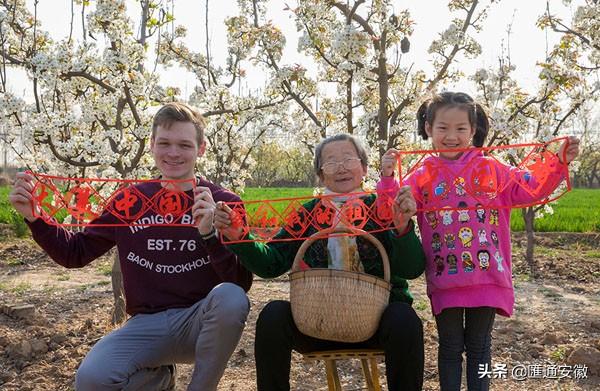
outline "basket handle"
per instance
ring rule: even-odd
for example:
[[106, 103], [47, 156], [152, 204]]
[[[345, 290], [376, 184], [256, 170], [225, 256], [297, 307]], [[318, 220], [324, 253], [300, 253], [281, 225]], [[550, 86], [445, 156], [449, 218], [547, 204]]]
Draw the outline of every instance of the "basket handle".
[[369, 233], [361, 229], [355, 227], [341, 226], [335, 226], [337, 227], [330, 228], [316, 232], [303, 242], [296, 254], [291, 268], [291, 272], [295, 272], [300, 270], [300, 262], [309, 246], [315, 241], [317, 240], [326, 238], [330, 233], [351, 233], [363, 236], [375, 246], [379, 251], [382, 258], [384, 273], [384, 280], [390, 283], [390, 267], [388, 254], [380, 241]]

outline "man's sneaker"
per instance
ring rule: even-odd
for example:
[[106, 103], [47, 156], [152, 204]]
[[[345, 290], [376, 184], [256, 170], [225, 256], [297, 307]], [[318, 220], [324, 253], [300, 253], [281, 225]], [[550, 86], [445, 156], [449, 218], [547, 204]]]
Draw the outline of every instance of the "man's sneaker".
[[177, 368], [175, 364], [173, 364], [168, 366], [169, 369], [171, 373], [171, 376], [170, 381], [167, 387], [164, 391], [173, 391], [175, 390], [177, 374]]

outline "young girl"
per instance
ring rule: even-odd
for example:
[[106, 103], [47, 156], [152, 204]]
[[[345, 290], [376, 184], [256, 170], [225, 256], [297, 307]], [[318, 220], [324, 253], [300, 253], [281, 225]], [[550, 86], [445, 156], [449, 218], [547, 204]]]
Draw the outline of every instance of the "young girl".
[[[462, 371], [462, 354], [466, 349], [468, 390], [489, 390], [489, 376], [479, 376], [480, 369], [491, 368], [491, 334], [495, 313], [508, 317], [513, 313], [514, 295], [511, 274], [510, 208], [499, 206], [520, 205], [547, 197], [563, 179], [564, 163], [570, 163], [578, 154], [579, 139], [570, 136], [561, 147], [558, 154], [542, 160], [548, 177], [543, 183], [528, 172], [503, 164], [475, 149], [464, 151], [467, 147], [482, 147], [490, 125], [484, 109], [465, 93], [444, 92], [424, 103], [417, 112], [419, 134], [425, 139], [432, 139], [433, 149], [441, 151], [435, 156], [426, 157], [421, 166], [406, 179], [404, 185], [410, 186], [417, 202], [417, 208], [426, 211], [416, 213], [427, 261], [426, 269], [427, 289], [439, 334], [438, 367], [441, 390], [460, 390]], [[394, 174], [398, 151], [391, 149], [382, 157], [382, 177], [377, 186], [378, 192], [395, 193], [399, 186]]]

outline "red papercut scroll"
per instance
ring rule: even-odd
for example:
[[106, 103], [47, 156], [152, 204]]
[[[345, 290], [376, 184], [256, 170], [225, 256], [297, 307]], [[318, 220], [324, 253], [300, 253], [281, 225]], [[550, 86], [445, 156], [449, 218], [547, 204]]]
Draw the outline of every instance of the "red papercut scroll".
[[[422, 207], [417, 210], [422, 212], [439, 211], [443, 209], [454, 210], [520, 208], [548, 203], [557, 199], [570, 190], [568, 165], [561, 162], [558, 156], [561, 144], [568, 137], [561, 137], [548, 142], [477, 148], [456, 149], [451, 151], [471, 152], [475, 150], [483, 151], [485, 158], [470, 159], [459, 171], [442, 159], [426, 159], [447, 151], [435, 150], [403, 151], [399, 153], [398, 163], [401, 182], [415, 183], [417, 188], [413, 190], [413, 194]], [[501, 174], [508, 163], [500, 161], [491, 151], [508, 150], [519, 150], [524, 158], [514, 166], [517, 170], [512, 170], [506, 175]], [[445, 201], [450, 191], [460, 192], [477, 200], [477, 206], [467, 207], [448, 206]], [[498, 196], [509, 187], [511, 191], [528, 194], [531, 201], [504, 205]], [[552, 197], [549, 196], [562, 180], [566, 181], [566, 187], [563, 192]], [[411, 164], [402, 164], [412, 160], [417, 162]]]
[[[401, 152], [399, 156], [399, 171], [401, 180], [412, 175], [419, 191], [413, 191], [427, 217], [435, 211], [512, 208], [541, 204], [555, 200], [570, 189], [567, 165], [560, 162], [556, 154], [564, 137], [542, 144], [523, 144], [481, 148], [486, 158], [473, 159], [457, 172], [439, 160], [425, 158], [439, 154], [440, 150], [430, 150]], [[132, 180], [69, 178], [36, 174], [37, 182], [34, 188], [34, 214], [51, 224], [65, 226], [192, 226], [191, 211], [193, 199], [188, 193], [177, 190], [180, 183], [189, 182], [195, 187], [194, 181]], [[227, 203], [233, 209], [233, 225], [243, 228], [244, 238], [249, 231], [256, 241], [307, 239], [309, 231], [322, 230], [341, 224], [360, 228], [370, 232], [383, 231], [392, 228], [393, 194], [380, 194], [374, 203], [367, 205], [362, 198], [373, 192], [354, 193], [346, 202], [336, 202], [336, 195], [329, 195]], [[507, 149], [519, 149], [525, 156], [516, 168], [527, 171], [524, 178], [523, 170], [517, 175], [514, 170], [508, 175], [498, 175], [504, 164], [490, 152]], [[502, 205], [497, 196], [510, 186], [529, 194], [533, 202], [522, 204]], [[463, 192], [477, 200], [476, 207], [448, 206], [444, 202], [450, 191]], [[541, 196], [556, 186], [555, 179], [557, 173], [568, 182], [565, 192], [550, 199]], [[109, 197], [103, 197], [98, 189], [104, 186], [117, 186]], [[417, 161], [404, 171], [402, 162], [416, 156]], [[94, 220], [103, 213], [109, 213], [112, 217], [109, 222]], [[160, 187], [144, 192], [144, 184], [157, 183]], [[274, 238], [282, 228], [290, 235], [286, 238]], [[303, 205], [315, 199], [313, 209], [307, 210]], [[247, 242], [251, 240], [228, 241], [224, 236], [223, 243]], [[71, 222], [62, 222], [65, 216], [71, 216]], [[471, 148], [461, 150], [465, 152], [475, 150]], [[527, 181], [527, 176], [536, 179]]]
[[[336, 201], [337, 195], [326, 195], [241, 202], [230, 202], [226, 204], [234, 210], [234, 219], [237, 223], [232, 225], [243, 228], [245, 233], [251, 232], [253, 239], [230, 240], [222, 236], [223, 243], [236, 243], [254, 241], [288, 241], [305, 239], [309, 237], [307, 232], [310, 227], [318, 231], [334, 227], [338, 225], [351, 226], [371, 232], [379, 232], [389, 229], [392, 224], [392, 207], [393, 199], [385, 195], [380, 196], [378, 200], [369, 205], [365, 203], [363, 197], [368, 196], [374, 192], [352, 193], [352, 198], [344, 202]], [[282, 228], [290, 235], [285, 238], [274, 238]], [[311, 210], [307, 210], [304, 205], [313, 199], [315, 203]], [[343, 236], [352, 235], [351, 233], [336, 233], [328, 236]], [[368, 230], [365, 226], [370, 222]], [[244, 219], [247, 223], [243, 224]]]
[[[132, 180], [73, 178], [37, 174], [33, 174], [37, 181], [32, 192], [33, 196], [33, 212], [35, 217], [41, 218], [49, 224], [70, 227], [95, 226], [188, 226], [192, 225], [191, 210], [193, 199], [188, 193], [177, 189], [184, 184], [195, 186], [195, 180]], [[105, 187], [116, 188], [107, 196], [102, 196], [100, 189]], [[95, 220], [104, 213], [109, 213], [111, 217], [100, 222]], [[147, 191], [149, 184], [155, 183], [156, 188]]]
[[[557, 153], [564, 138], [559, 138], [544, 144], [522, 144], [494, 147], [476, 148], [484, 152], [486, 158], [473, 159], [457, 172], [437, 159], [425, 159], [430, 156], [437, 156], [440, 150], [409, 151], [400, 153], [399, 162], [401, 180], [416, 173], [414, 180], [421, 192], [413, 192], [422, 206], [418, 210], [425, 213], [427, 218], [437, 218], [436, 213], [448, 213], [452, 211], [492, 209], [522, 207], [546, 203], [555, 200], [570, 189], [567, 165], [560, 163]], [[255, 241], [282, 241], [307, 239], [309, 226], [319, 230], [330, 228], [339, 223], [365, 229], [365, 224], [370, 221], [367, 232], [378, 232], [392, 228], [392, 216], [393, 194], [378, 194], [378, 200], [371, 205], [367, 205], [359, 198], [353, 199], [340, 206], [332, 196], [307, 197], [228, 203], [236, 212], [237, 226], [244, 227], [244, 233], [252, 232], [254, 239], [231, 241], [223, 236], [222, 241], [228, 243]], [[507, 149], [519, 150], [524, 158], [514, 167], [527, 172], [512, 170], [505, 176], [500, 175], [507, 163], [501, 161], [490, 152]], [[497, 196], [509, 187], [528, 193], [534, 201], [528, 203], [503, 205]], [[473, 197], [477, 202], [475, 206], [451, 207], [444, 202], [450, 191], [457, 191]], [[567, 181], [567, 190], [551, 199], [541, 194], [555, 188], [560, 183], [553, 183], [552, 172]], [[418, 160], [404, 172], [400, 163], [415, 156]], [[316, 197], [316, 203], [311, 211], [306, 210], [303, 205]], [[274, 237], [282, 227], [289, 235], [288, 239]], [[366, 192], [357, 194], [358, 198], [371, 193]], [[474, 147], [462, 151], [473, 151]], [[241, 224], [244, 218], [248, 224]], [[353, 234], [335, 234], [336, 236]]]

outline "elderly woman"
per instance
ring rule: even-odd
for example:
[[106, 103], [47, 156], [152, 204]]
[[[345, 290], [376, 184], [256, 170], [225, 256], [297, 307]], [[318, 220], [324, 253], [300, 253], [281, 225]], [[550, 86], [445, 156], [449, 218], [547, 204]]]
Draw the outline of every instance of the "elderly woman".
[[[409, 188], [401, 189], [394, 201], [393, 210], [394, 229], [373, 234], [384, 246], [390, 258], [392, 291], [389, 304], [383, 314], [377, 332], [369, 340], [359, 343], [343, 343], [318, 339], [302, 334], [293, 322], [290, 302], [278, 300], [268, 303], [260, 313], [256, 326], [255, 351], [258, 391], [290, 390], [289, 380], [292, 349], [302, 353], [313, 351], [352, 348], [380, 348], [385, 351], [386, 373], [389, 390], [420, 390], [422, 386], [424, 358], [422, 323], [411, 306], [412, 300], [406, 279], [414, 279], [424, 272], [424, 256], [420, 241], [415, 234], [411, 217], [416, 211], [416, 205]], [[341, 134], [324, 139], [316, 148], [314, 163], [315, 170], [327, 194], [335, 194], [335, 198], [343, 201], [352, 197], [352, 193], [362, 193], [361, 184], [367, 172], [367, 154], [360, 142], [350, 135]], [[281, 275], [290, 269], [295, 255], [303, 241], [298, 240], [265, 243], [257, 242], [230, 244], [229, 248], [237, 254], [244, 266], [260, 277], [271, 278]], [[381, 256], [359, 236], [348, 240], [354, 241], [360, 257], [358, 270], [380, 277], [384, 276]], [[331, 256], [323, 255], [335, 248], [335, 238], [317, 240], [304, 255], [304, 262], [311, 267], [329, 267], [331, 262]], [[215, 227], [231, 240], [241, 239], [242, 231], [231, 226], [231, 211], [226, 205], [219, 205], [215, 213]], [[377, 196], [371, 194], [361, 199], [367, 205], [372, 205]], [[275, 238], [283, 240], [292, 236], [283, 228]], [[315, 207], [317, 200], [312, 200], [303, 206], [309, 211]], [[375, 226], [374, 222], [368, 220], [364, 228], [367, 232]], [[316, 233], [316, 228], [310, 226], [304, 236]]]

